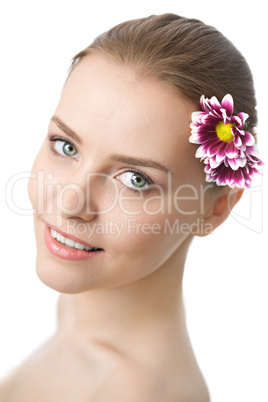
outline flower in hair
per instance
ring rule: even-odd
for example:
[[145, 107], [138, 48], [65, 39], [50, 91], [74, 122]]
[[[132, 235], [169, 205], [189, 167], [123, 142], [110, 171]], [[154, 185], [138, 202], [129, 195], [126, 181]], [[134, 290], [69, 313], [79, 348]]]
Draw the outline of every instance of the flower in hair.
[[245, 130], [246, 126], [246, 121], [249, 116], [243, 112], [233, 115], [234, 109], [233, 97], [228, 94], [223, 98], [221, 104], [215, 96], [210, 99], [201, 96], [200, 103], [202, 111], [192, 112], [192, 122], [190, 126], [192, 134], [189, 139], [190, 143], [201, 144], [196, 152], [196, 157], [201, 159], [205, 164], [206, 181], [211, 182], [216, 182], [217, 185], [227, 185], [232, 188], [236, 187], [240, 188], [249, 187], [254, 173], [259, 173], [258, 167], [263, 164], [259, 158], [255, 144], [255, 140], [253, 135]]

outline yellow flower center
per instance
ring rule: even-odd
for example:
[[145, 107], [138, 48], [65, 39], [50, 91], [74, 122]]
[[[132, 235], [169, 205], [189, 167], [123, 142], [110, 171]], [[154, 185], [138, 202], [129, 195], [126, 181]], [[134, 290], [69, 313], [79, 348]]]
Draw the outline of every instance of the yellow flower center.
[[219, 139], [225, 142], [230, 142], [233, 140], [234, 136], [231, 129], [234, 125], [235, 124], [229, 124], [231, 123], [224, 124], [224, 121], [219, 122], [216, 127], [216, 132]]

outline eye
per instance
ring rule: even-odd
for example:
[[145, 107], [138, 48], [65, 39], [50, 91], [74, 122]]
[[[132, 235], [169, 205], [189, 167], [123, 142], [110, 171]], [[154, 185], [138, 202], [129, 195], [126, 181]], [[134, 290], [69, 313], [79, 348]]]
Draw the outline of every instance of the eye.
[[142, 173], [135, 171], [128, 170], [116, 176], [116, 179], [120, 181], [123, 184], [131, 189], [136, 190], [143, 189], [141, 190], [149, 189], [152, 184], [153, 184], [152, 180]]
[[76, 155], [77, 151], [75, 147], [70, 143], [66, 141], [58, 140], [56, 141], [55, 142], [55, 150], [59, 153], [63, 155], [69, 156], [71, 157], [75, 155]]
[[75, 157], [76, 153], [77, 155], [77, 150], [74, 145], [69, 142], [62, 139], [54, 138], [52, 138], [51, 141], [55, 143], [54, 147], [54, 151], [63, 156], [71, 157]]

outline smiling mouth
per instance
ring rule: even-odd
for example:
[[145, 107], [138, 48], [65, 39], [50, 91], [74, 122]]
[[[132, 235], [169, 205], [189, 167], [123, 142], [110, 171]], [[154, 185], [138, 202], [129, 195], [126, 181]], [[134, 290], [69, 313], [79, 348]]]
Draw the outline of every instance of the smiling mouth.
[[94, 247], [86, 246], [80, 243], [63, 236], [63, 235], [50, 228], [50, 232], [52, 237], [62, 244], [70, 248], [78, 250], [95, 251], [99, 251], [104, 249]]

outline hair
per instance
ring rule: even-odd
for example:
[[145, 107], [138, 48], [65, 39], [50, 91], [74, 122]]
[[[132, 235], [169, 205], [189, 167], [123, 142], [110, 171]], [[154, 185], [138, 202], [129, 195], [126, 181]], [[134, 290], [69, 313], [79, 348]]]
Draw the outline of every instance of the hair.
[[228, 93], [233, 96], [235, 108], [234, 113], [244, 112], [249, 114], [247, 130], [254, 134], [254, 128], [257, 123], [256, 101], [252, 74], [246, 60], [233, 44], [221, 33], [214, 28], [196, 19], [189, 19], [173, 14], [152, 15], [146, 18], [132, 20], [119, 24], [96, 38], [91, 45], [76, 55], [73, 59], [71, 70], [85, 57], [93, 52], [105, 55], [122, 64], [130, 65], [136, 72], [142, 76], [154, 78], [170, 86], [177, 91], [186, 99], [199, 104], [201, 94], [208, 98], [215, 96], [220, 100]]

